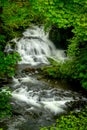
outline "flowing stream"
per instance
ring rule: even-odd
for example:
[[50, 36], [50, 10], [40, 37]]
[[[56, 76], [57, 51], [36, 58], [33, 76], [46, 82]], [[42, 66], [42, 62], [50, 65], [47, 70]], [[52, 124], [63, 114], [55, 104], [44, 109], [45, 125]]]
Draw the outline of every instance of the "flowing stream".
[[[19, 64], [19, 68], [18, 73], [14, 78], [13, 76], [13, 82], [9, 85], [12, 89], [12, 98], [11, 103], [13, 107], [14, 116], [10, 119], [0, 124], [3, 129], [4, 130], [39, 130], [41, 126], [46, 126], [50, 125], [55, 122], [56, 118], [58, 118], [60, 114], [62, 114], [66, 113], [70, 110], [80, 111], [79, 110], [81, 106], [82, 105], [78, 103], [86, 102], [85, 103], [87, 102], [87, 98], [80, 93], [81, 92], [76, 92], [68, 88], [64, 89], [60, 84], [55, 85], [55, 84], [52, 85], [48, 82], [38, 80], [37, 76], [39, 72], [36, 70], [27, 74], [22, 72], [22, 70], [27, 67], [24, 66], [30, 67], [30, 66], [34, 68], [41, 65], [48, 65], [50, 64], [48, 60], [48, 58], [52, 58], [56, 60], [60, 60], [63, 63], [66, 58], [64, 52], [64, 50], [59, 50], [55, 48], [54, 44], [50, 41], [48, 37], [48, 33], [44, 33], [43, 27], [40, 27], [34, 26], [29, 29], [28, 29], [24, 32], [22, 37], [14, 39], [10, 42], [15, 42], [16, 44], [15, 50], [19, 52], [21, 56], [22, 60]], [[8, 44], [5, 50], [6, 51], [10, 51], [13, 49]], [[72, 109], [72, 104], [73, 106], [74, 102], [78, 102], [77, 106]]]

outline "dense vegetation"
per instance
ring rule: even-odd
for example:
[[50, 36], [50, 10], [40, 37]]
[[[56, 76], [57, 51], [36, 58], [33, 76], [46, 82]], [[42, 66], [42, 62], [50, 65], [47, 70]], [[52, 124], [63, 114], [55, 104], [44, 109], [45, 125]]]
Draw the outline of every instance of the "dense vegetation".
[[[52, 61], [53, 66], [45, 68], [44, 71], [45, 75], [51, 77], [51, 78], [73, 80], [80, 82], [81, 86], [87, 89], [87, 39], [87, 1], [85, 0], [23, 0], [0, 0], [0, 77], [0, 81], [6, 77], [8, 78], [13, 76], [15, 73], [15, 68], [17, 63], [20, 59], [20, 57], [17, 52], [7, 53], [7, 55], [4, 51], [5, 47], [9, 40], [18, 36], [21, 36], [21, 32], [28, 27], [33, 23], [34, 25], [34, 23], [39, 25], [44, 24], [46, 32], [49, 27], [54, 29], [53, 31], [55, 32], [55, 27], [60, 30], [66, 30], [65, 32], [67, 35], [67, 29], [71, 29], [70, 30], [73, 34], [71, 38], [66, 36], [64, 39], [66, 42], [67, 55], [71, 58], [62, 64]], [[87, 117], [86, 115], [87, 113], [82, 112], [82, 115], [81, 113], [76, 115], [71, 114], [71, 116], [61, 117], [60, 122], [58, 121], [56, 125], [57, 129], [61, 129], [61, 127], [68, 130], [69, 126], [70, 126], [69, 130], [72, 129], [71, 127], [75, 127], [75, 130], [79, 129], [78, 126], [78, 121], [81, 126], [82, 130], [84, 130], [85, 125]], [[5, 91], [4, 93], [1, 89], [0, 92], [0, 118], [10, 114], [11, 107], [7, 104], [11, 96]], [[49, 130], [55, 129], [51, 127], [50, 126]], [[48, 128], [43, 128], [44, 130], [48, 130]], [[55, 34], [51, 37], [55, 37], [56, 34], [54, 33]], [[71, 120], [75, 120], [72, 122], [71, 124]], [[66, 126], [65, 125], [65, 121], [66, 123], [67, 121]], [[65, 43], [62, 44], [65, 46]]]
[[9, 103], [11, 95], [11, 93], [9, 89], [10, 88], [5, 87], [7, 88], [5, 88], [2, 90], [1, 88], [0, 93], [0, 118], [2, 118], [7, 117], [12, 115], [11, 109], [12, 109], [10, 104]]

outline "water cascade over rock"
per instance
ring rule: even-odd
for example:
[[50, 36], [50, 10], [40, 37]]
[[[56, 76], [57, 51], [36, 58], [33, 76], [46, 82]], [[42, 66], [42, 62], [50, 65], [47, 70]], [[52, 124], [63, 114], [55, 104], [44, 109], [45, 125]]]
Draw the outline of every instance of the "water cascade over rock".
[[64, 50], [60, 50], [56, 49], [56, 48], [53, 43], [49, 40], [49, 33], [46, 32], [46, 34], [43, 27], [33, 26], [33, 27], [26, 30], [23, 34], [22, 38], [17, 38], [11, 41], [14, 41], [16, 43], [16, 47], [15, 49], [18, 53], [19, 51], [20, 57], [21, 55], [22, 61], [21, 60], [20, 64], [28, 64], [32, 65], [45, 64], [49, 64], [49, 62], [47, 58], [53, 58], [57, 60], [61, 60], [64, 61], [65, 57], [65, 55]]
[[[13, 107], [13, 111], [14, 115], [11, 119], [5, 122], [4, 121], [4, 125], [0, 124], [1, 125], [0, 127], [4, 128], [6, 130], [39, 130], [41, 126], [47, 126], [55, 122], [57, 116], [57, 119], [59, 115], [67, 112], [69, 108], [73, 110], [72, 105], [74, 106], [74, 102], [77, 102], [77, 106], [73, 109], [78, 110], [79, 110], [79, 103], [82, 102], [87, 103], [87, 98], [80, 93], [67, 89], [62, 88], [59, 84], [55, 87], [55, 84], [51, 85], [47, 82], [38, 80], [37, 75], [36, 75], [29, 73], [28, 74], [24, 73], [23, 74], [22, 68], [19, 74], [14, 77], [13, 78], [13, 82], [9, 85], [12, 89], [12, 99], [11, 103]], [[42, 27], [33, 26], [33, 27], [28, 29], [24, 32], [22, 37], [20, 38], [13, 39], [11, 42], [15, 41], [16, 45], [15, 50], [19, 53], [22, 59], [22, 60], [19, 64], [19, 69], [22, 64], [28, 64], [28, 66], [37, 66], [41, 64], [49, 64], [48, 57], [63, 61], [66, 59], [64, 52], [64, 50], [60, 50], [56, 49], [54, 45], [48, 38], [48, 33], [45, 34], [43, 27]], [[6, 52], [13, 51], [9, 44], [7, 45], [5, 50]]]

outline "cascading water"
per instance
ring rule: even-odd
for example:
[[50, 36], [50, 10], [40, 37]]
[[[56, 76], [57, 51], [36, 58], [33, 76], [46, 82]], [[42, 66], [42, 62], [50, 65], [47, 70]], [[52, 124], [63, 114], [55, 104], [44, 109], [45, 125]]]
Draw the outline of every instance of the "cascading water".
[[[55, 88], [55, 85], [50, 86], [50, 84], [43, 81], [39, 81], [35, 76], [29, 73], [27, 75], [22, 73], [22, 70], [20, 75], [19, 73], [16, 77], [13, 77], [13, 82], [11, 85], [12, 90], [13, 88], [12, 97], [12, 101], [13, 111], [15, 116], [6, 122], [5, 125], [6, 125], [5, 130], [39, 130], [41, 126], [47, 126], [55, 122], [55, 118], [56, 116], [57, 118], [60, 113], [66, 113], [69, 106], [66, 104], [68, 103], [76, 101], [87, 101], [87, 99], [80, 94], [71, 90], [65, 90], [58, 85]], [[13, 40], [16, 44], [16, 46], [15, 50], [18, 51], [22, 59], [23, 60], [19, 63], [19, 67], [20, 69], [20, 64], [27, 64], [33, 66], [35, 66], [41, 64], [49, 64], [48, 57], [55, 58], [56, 60], [60, 60], [64, 61], [65, 58], [63, 50], [57, 50], [53, 44], [48, 38], [48, 34], [49, 33], [45, 34], [42, 27], [39, 27], [35, 26], [29, 29], [28, 29], [23, 33], [23, 37], [19, 39], [17, 38]], [[4, 51], [12, 51], [9, 44]], [[4, 128], [3, 125], [2, 128]]]
[[19, 63], [22, 64], [28, 64], [32, 65], [45, 64], [49, 64], [49, 62], [47, 58], [53, 58], [57, 60], [63, 60], [65, 59], [65, 55], [63, 50], [57, 50], [53, 43], [49, 40], [48, 35], [49, 37], [48, 33], [45, 33], [43, 27], [41, 27], [33, 26], [33, 27], [28, 29], [23, 33], [23, 37], [18, 39], [17, 38], [11, 41], [14, 41], [16, 44], [16, 51], [18, 51], [22, 59], [23, 60]]

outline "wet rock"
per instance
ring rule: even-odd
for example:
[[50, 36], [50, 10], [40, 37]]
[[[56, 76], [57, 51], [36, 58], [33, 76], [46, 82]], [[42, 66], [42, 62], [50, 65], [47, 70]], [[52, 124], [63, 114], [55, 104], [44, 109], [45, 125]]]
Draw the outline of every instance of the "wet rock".
[[26, 68], [21, 71], [23, 72], [31, 72], [29, 73], [34, 72], [35, 72], [35, 69], [33, 68]]
[[42, 70], [39, 68], [31, 68], [29, 67], [24, 69], [23, 68], [22, 73], [31, 73], [36, 74], [40, 72]]
[[41, 77], [43, 76], [38, 76], [37, 79], [38, 80], [44, 79]]
[[13, 110], [12, 114], [17, 116], [22, 115], [21, 113], [14, 110]]
[[0, 79], [0, 86], [2, 87], [7, 84], [12, 82], [12, 78], [8, 78], [7, 77]]
[[81, 110], [81, 108], [83, 108], [87, 105], [87, 101], [78, 100], [76, 101], [67, 102], [66, 105], [67, 106], [69, 111], [76, 110]]

